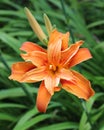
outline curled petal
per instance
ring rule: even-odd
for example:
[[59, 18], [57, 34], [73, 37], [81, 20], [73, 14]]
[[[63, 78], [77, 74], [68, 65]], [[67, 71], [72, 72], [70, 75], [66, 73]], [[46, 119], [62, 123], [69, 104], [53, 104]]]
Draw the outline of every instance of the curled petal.
[[25, 42], [24, 42], [21, 47], [20, 50], [27, 52], [38, 51], [46, 52], [45, 51], [45, 49], [44, 49], [35, 43], [31, 42], [27, 42], [29, 41]]
[[37, 81], [42, 81], [45, 77], [47, 74], [46, 67], [44, 66], [37, 68], [31, 70], [24, 74], [23, 79], [22, 77], [21, 82], [27, 82], [29, 80], [33, 80], [39, 82]]
[[57, 40], [59, 41], [56, 41], [56, 43], [50, 44], [48, 47], [48, 60], [50, 64], [57, 65], [59, 64], [61, 56], [61, 42], [62, 44], [61, 40]]
[[45, 86], [49, 93], [52, 95], [54, 94], [55, 87], [58, 86], [59, 82], [60, 82], [60, 78], [58, 78], [54, 75], [48, 75], [45, 79]]
[[91, 58], [92, 58], [90, 51], [86, 48], [80, 48], [73, 58], [72, 59], [68, 66], [71, 67], [72, 67], [78, 64]]
[[79, 48], [83, 43], [83, 41], [78, 41], [80, 42], [75, 42], [77, 43], [73, 44], [68, 48], [63, 51], [62, 50], [61, 56], [61, 60], [60, 64], [65, 66], [65, 65], [69, 64], [68, 63], [74, 55], [78, 52]]
[[73, 83], [69, 81], [65, 80], [61, 80], [62, 86], [62, 88], [71, 93], [79, 97], [79, 98], [83, 98], [83, 99], [87, 100], [92, 96], [94, 95], [94, 91], [91, 87], [90, 83], [87, 79], [77, 72], [76, 71], [72, 71], [72, 72], [75, 77], [75, 81], [77, 81]]
[[51, 98], [51, 94], [49, 93], [45, 87], [44, 82], [42, 82], [39, 88], [37, 97], [36, 104], [37, 107], [40, 112], [46, 112], [46, 110]]
[[[35, 68], [35, 67], [32, 63], [28, 62], [18, 62], [12, 65], [12, 72], [10, 76], [9, 75], [9, 79], [12, 79], [20, 82], [25, 73]], [[31, 82], [31, 81], [30, 80], [30, 82]]]
[[30, 52], [26, 54], [21, 54], [21, 56], [24, 60], [29, 61], [30, 61], [35, 65], [39, 67], [40, 66], [46, 65], [47, 61], [47, 56], [45, 52], [37, 51], [34, 51]]

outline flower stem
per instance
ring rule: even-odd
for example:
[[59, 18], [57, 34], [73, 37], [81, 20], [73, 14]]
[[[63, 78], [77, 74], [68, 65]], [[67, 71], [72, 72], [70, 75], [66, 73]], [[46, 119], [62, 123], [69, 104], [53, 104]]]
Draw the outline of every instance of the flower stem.
[[67, 14], [66, 11], [64, 3], [64, 0], [60, 0], [63, 12], [63, 13], [65, 17], [65, 21], [70, 33], [72, 40], [73, 43], [75, 43], [75, 41], [73, 33], [69, 24], [68, 19], [69, 19]]

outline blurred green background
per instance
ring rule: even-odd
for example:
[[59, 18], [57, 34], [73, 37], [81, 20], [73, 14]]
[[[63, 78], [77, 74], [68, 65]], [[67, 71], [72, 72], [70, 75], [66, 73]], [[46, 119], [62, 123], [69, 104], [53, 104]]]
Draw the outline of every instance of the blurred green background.
[[[62, 130], [104, 130], [104, 0], [17, 0], [0, 0], [0, 130]], [[43, 14], [46, 13], [50, 19], [53, 25], [57, 26], [58, 30], [62, 31], [63, 33], [70, 30], [73, 34], [75, 41], [80, 40], [84, 40], [85, 42], [84, 46], [89, 48], [93, 56], [93, 59], [82, 63], [75, 68], [83, 74], [87, 78], [91, 81], [92, 86], [96, 93], [89, 101], [85, 102], [79, 99], [71, 94], [64, 91], [59, 92], [54, 95], [51, 101], [45, 114], [39, 113], [35, 107], [35, 104], [39, 83], [35, 84], [20, 84], [16, 82], [8, 80], [8, 76], [10, 75], [10, 67], [14, 62], [21, 61], [20, 53], [19, 49], [23, 42], [27, 41], [31, 41], [36, 43], [41, 44], [32, 30], [27, 20], [26, 16], [24, 12], [24, 7], [28, 7], [31, 11], [40, 24], [43, 29], [45, 30], [44, 22], [43, 18]], [[73, 40], [71, 36], [70, 42], [73, 43]]]

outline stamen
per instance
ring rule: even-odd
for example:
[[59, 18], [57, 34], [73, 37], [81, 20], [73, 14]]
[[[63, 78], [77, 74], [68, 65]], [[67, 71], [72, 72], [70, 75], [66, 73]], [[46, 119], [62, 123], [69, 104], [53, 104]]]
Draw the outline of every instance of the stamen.
[[57, 70], [57, 66], [53, 65], [49, 65], [49, 69], [55, 72]]

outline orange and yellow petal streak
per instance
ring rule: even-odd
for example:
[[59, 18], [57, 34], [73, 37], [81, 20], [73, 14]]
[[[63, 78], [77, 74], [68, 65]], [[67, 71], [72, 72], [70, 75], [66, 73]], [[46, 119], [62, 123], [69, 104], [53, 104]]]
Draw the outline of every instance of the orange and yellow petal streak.
[[41, 66], [41, 67], [33, 69], [24, 74], [24, 75], [21, 80], [21, 82], [27, 82], [28, 80], [32, 80], [36, 82], [37, 81], [38, 82], [44, 80], [44, 79], [47, 74], [46, 67], [45, 66]]
[[58, 66], [60, 61], [61, 55], [61, 49], [62, 41], [60, 39], [54, 43], [51, 43], [48, 47], [48, 53], [47, 51], [48, 55], [48, 61], [49, 63], [57, 66], [57, 64]]
[[91, 58], [92, 58], [92, 56], [90, 52], [87, 48], [80, 48], [73, 58], [71, 60], [69, 63], [68, 68], [69, 66], [69, 68], [74, 66], [78, 64]]
[[61, 52], [61, 59], [60, 64], [64, 66], [66, 66], [77, 52], [78, 52], [79, 48], [83, 43], [83, 41], [80, 41], [76, 42], [76, 43], [71, 45], [70, 47], [66, 49]]
[[21, 54], [21, 56], [24, 60], [29, 61], [31, 61], [35, 66], [40, 67], [41, 66], [45, 66], [47, 63], [48, 62], [47, 55], [45, 52], [37, 51], [33, 51], [31, 52], [30, 52], [26, 54]]

